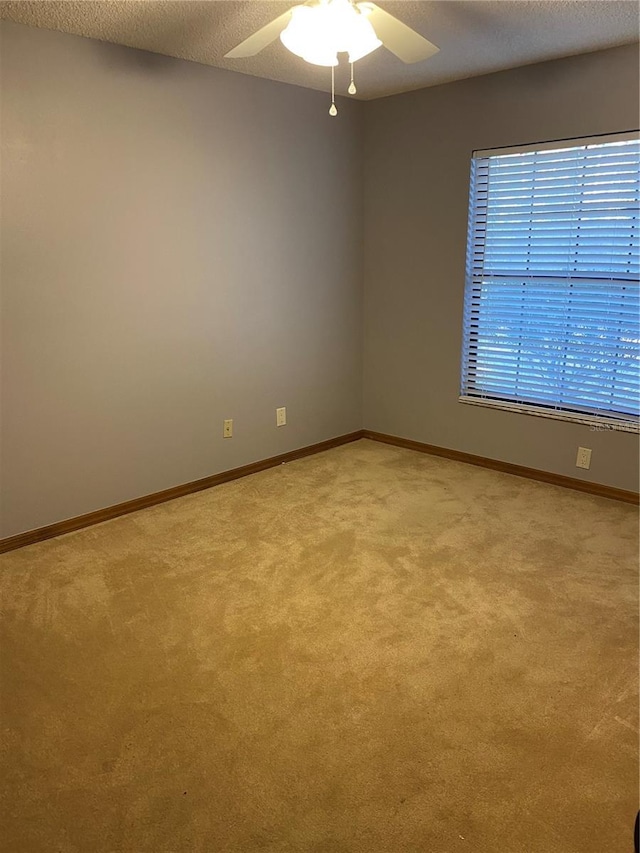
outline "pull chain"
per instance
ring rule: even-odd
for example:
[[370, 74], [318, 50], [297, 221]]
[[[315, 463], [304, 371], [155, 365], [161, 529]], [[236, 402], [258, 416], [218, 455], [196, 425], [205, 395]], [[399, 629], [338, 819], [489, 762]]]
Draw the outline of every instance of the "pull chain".
[[353, 62], [350, 63], [351, 69], [351, 80], [350, 84], [348, 88], [348, 93], [352, 95], [356, 94], [357, 90], [354, 81], [354, 67]]
[[331, 66], [331, 105], [328, 113], [332, 116], [337, 116], [337, 109], [335, 105], [335, 79], [334, 66]]

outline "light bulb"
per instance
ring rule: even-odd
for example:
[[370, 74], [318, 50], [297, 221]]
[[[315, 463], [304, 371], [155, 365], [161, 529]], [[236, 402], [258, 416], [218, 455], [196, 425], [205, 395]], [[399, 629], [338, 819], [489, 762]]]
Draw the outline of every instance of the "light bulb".
[[280, 39], [286, 48], [309, 63], [324, 66], [334, 66], [338, 64], [337, 54], [330, 38], [327, 24], [332, 23], [316, 14], [325, 7], [298, 6], [292, 10], [290, 22], [280, 35]]
[[353, 81], [349, 84], [348, 90], [347, 90], [349, 94], [354, 95], [358, 92], [355, 85]]
[[377, 37], [374, 28], [368, 19], [359, 12], [352, 22], [349, 35], [349, 44], [348, 48], [349, 56], [349, 61], [353, 63], [372, 52], [383, 44]]
[[329, 114], [332, 116], [336, 116], [338, 111], [337, 110], [336, 106], [332, 103], [329, 109]]
[[280, 35], [281, 41], [287, 49], [311, 64], [326, 66], [334, 66], [338, 64], [337, 53], [348, 52], [350, 61], [353, 62], [369, 54], [382, 44], [365, 14], [355, 7], [350, 0], [327, 0], [318, 5], [312, 6], [296, 6], [291, 13], [291, 19]]

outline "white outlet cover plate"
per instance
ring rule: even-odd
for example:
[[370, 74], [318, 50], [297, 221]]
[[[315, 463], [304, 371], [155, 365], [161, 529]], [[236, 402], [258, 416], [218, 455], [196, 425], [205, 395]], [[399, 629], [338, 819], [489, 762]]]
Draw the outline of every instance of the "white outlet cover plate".
[[579, 447], [578, 450], [576, 462], [576, 467], [582, 468], [587, 470], [590, 468], [591, 456], [592, 451], [588, 448]]

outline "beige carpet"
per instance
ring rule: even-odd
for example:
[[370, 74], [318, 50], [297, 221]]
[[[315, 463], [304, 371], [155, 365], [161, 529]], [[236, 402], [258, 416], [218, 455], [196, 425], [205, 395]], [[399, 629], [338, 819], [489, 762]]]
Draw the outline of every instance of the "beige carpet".
[[631, 832], [637, 801], [637, 710], [638, 567], [636, 510], [631, 506], [374, 443], [362, 441], [2, 557], [2, 848], [9, 853], [233, 852], [372, 853], [621, 853], [632, 849]]

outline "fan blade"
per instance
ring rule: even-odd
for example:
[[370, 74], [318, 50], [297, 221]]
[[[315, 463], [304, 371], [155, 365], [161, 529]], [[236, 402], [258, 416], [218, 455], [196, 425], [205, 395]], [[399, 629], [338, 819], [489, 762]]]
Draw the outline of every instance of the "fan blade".
[[224, 58], [236, 59], [254, 56], [278, 38], [280, 34], [286, 27], [291, 17], [291, 9], [254, 33], [226, 54]]
[[357, 3], [358, 8], [366, 15], [383, 45], [405, 63], [409, 64], [419, 62], [427, 59], [439, 52], [439, 48], [402, 22], [373, 3], [367, 2]]

